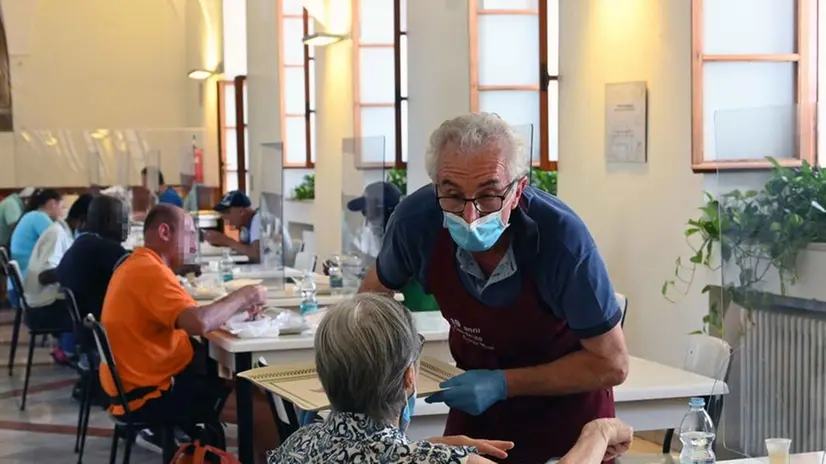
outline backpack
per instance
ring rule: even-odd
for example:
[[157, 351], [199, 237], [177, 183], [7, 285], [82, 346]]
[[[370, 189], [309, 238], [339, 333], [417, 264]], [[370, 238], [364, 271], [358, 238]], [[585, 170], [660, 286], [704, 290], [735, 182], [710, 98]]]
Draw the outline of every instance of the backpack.
[[234, 455], [215, 447], [207, 445], [202, 445], [197, 440], [193, 443], [189, 443], [181, 445], [169, 464], [241, 464], [239, 460]]

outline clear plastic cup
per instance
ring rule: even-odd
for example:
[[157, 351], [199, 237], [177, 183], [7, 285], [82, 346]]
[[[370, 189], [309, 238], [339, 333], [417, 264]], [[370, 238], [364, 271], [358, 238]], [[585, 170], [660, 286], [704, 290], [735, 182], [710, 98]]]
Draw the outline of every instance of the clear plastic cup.
[[791, 439], [781, 438], [767, 438], [765, 441], [769, 459], [769, 464], [789, 464], [789, 462]]

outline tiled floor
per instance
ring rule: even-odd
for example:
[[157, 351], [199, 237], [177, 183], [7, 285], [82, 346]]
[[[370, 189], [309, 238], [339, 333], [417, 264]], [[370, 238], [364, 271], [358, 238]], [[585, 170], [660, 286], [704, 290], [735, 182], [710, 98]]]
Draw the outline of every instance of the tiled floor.
[[[13, 377], [7, 376], [6, 363], [11, 336], [10, 318], [7, 310], [0, 310], [0, 403], [0, 464], [27, 463], [73, 464], [77, 462], [77, 456], [73, 452], [79, 404], [71, 398], [71, 392], [77, 375], [70, 369], [53, 365], [49, 353], [50, 347], [42, 347], [38, 344], [35, 353], [35, 365], [32, 370], [26, 411], [19, 410], [25, 367], [25, 361], [28, 339], [27, 335], [22, 336], [17, 352], [17, 358]], [[84, 463], [107, 463], [111, 442], [112, 424], [105, 412], [93, 407], [84, 459]], [[134, 446], [131, 463], [161, 463], [159, 455]], [[660, 445], [642, 440], [636, 440], [631, 453], [657, 453]], [[227, 432], [230, 441], [234, 443], [235, 429], [231, 425]]]

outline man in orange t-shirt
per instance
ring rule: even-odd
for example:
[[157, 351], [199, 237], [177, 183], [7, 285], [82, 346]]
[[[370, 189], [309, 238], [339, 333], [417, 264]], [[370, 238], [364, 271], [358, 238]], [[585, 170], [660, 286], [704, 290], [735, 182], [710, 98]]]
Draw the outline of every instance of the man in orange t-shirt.
[[[266, 288], [259, 286], [247, 286], [209, 305], [199, 306], [181, 285], [172, 269], [178, 269], [185, 261], [185, 255], [195, 253], [197, 234], [192, 218], [178, 207], [163, 204], [155, 207], [147, 215], [144, 226], [144, 247], [137, 248], [116, 270], [108, 287], [102, 311], [101, 321], [108, 334], [115, 362], [133, 415], [137, 421], [165, 421], [177, 424], [191, 435], [195, 424], [206, 423], [214, 424], [232, 389], [223, 380], [206, 375], [206, 355], [203, 345], [191, 338], [219, 328], [227, 319], [239, 312], [247, 311], [252, 315], [258, 312], [266, 300]], [[100, 367], [101, 386], [112, 401], [111, 412], [116, 415], [124, 413], [109, 368], [104, 362]], [[162, 438], [150, 431], [142, 431], [138, 438], [157, 446]]]

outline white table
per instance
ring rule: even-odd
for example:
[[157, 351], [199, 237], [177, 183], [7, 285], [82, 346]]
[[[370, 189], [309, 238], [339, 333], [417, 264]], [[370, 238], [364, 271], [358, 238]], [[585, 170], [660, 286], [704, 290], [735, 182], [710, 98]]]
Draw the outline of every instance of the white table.
[[[722, 394], [728, 394], [728, 388], [724, 383], [679, 369], [631, 356], [628, 379], [614, 390], [617, 416], [639, 431], [668, 429], [678, 427], [688, 408], [689, 397]], [[253, 367], [253, 360], [263, 357], [270, 365], [312, 361], [314, 357], [313, 346], [313, 334], [288, 335], [276, 338], [240, 339], [221, 331], [207, 334], [210, 356], [220, 364], [237, 373]], [[417, 329], [425, 338], [423, 354], [447, 361], [452, 361], [448, 344], [449, 325], [438, 312], [413, 313]], [[442, 435], [448, 410], [444, 404], [426, 404], [423, 399], [417, 399], [414, 417], [408, 430], [408, 434], [413, 440]], [[251, 410], [252, 404], [249, 398], [248, 409], [244, 410], [239, 389], [238, 411], [240, 428], [242, 420]], [[251, 388], [248, 382], [239, 382], [238, 386], [247, 389]], [[239, 437], [244, 435], [239, 430]]]
[[[826, 464], [826, 456], [824, 456], [824, 452], [812, 452], [808, 453], [794, 454], [790, 456], [790, 464]], [[768, 457], [762, 457], [758, 458], [749, 458], [733, 460], [718, 461], [718, 464], [768, 464], [769, 460]]]

